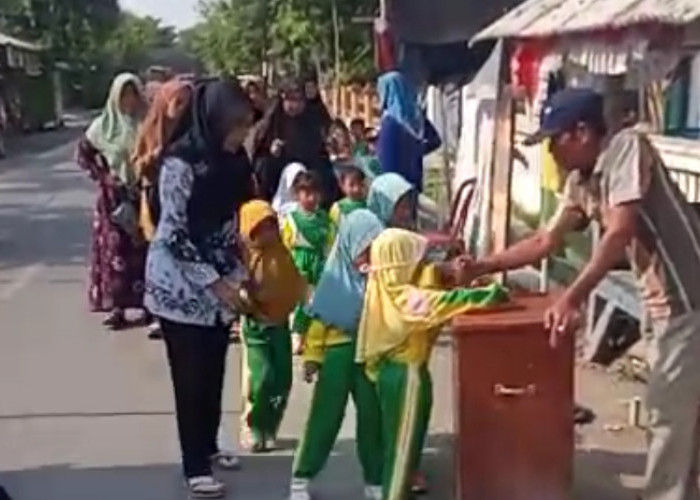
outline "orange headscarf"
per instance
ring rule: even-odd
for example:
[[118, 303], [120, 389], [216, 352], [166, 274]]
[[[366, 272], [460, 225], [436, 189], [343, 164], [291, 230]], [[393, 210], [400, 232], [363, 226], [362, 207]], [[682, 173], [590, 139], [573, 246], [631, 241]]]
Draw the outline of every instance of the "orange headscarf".
[[261, 200], [253, 200], [244, 204], [240, 210], [240, 230], [245, 246], [245, 261], [254, 283], [253, 297], [257, 306], [256, 311], [264, 321], [277, 325], [285, 324], [294, 308], [305, 296], [307, 287], [306, 283], [297, 270], [291, 256], [281, 240], [264, 247], [257, 246], [252, 240], [252, 235], [257, 226], [265, 220], [271, 218], [277, 219], [277, 214], [268, 202]]
[[[149, 171], [153, 168], [157, 159], [173, 133], [177, 120], [187, 106], [192, 91], [190, 86], [185, 82], [177, 80], [172, 80], [160, 86], [155, 95], [152, 103], [139, 131], [132, 159], [132, 164], [138, 179], [148, 178]], [[168, 116], [171, 109], [175, 111], [175, 117]]]
[[192, 92], [191, 88], [186, 82], [172, 80], [160, 86], [155, 96], [146, 117], [139, 130], [131, 162], [135, 176], [141, 187], [141, 195], [139, 215], [139, 223], [146, 241], [151, 241], [155, 233], [155, 227], [150, 212], [148, 201], [148, 188], [153, 182], [152, 176], [159, 157], [173, 134], [177, 121], [185, 110]]

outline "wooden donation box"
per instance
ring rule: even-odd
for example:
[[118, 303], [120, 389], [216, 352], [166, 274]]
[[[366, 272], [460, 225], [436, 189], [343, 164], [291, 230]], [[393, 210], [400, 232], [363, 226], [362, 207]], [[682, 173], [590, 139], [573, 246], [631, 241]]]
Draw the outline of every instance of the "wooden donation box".
[[454, 357], [456, 397], [456, 500], [570, 500], [572, 493], [574, 444], [573, 403], [574, 335], [568, 335], [561, 339], [556, 348], [550, 346], [543, 319], [545, 310], [554, 301], [550, 295], [522, 295], [513, 297], [512, 303], [492, 311], [469, 314], [457, 318], [452, 326], [455, 339]]

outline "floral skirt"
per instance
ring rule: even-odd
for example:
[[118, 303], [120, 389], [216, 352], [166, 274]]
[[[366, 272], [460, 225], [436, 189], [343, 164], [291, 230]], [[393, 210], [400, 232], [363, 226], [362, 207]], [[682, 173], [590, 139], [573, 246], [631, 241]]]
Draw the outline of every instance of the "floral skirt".
[[108, 312], [116, 309], [143, 308], [145, 265], [147, 250], [147, 242], [138, 242], [111, 221], [104, 189], [101, 189], [98, 196], [96, 209], [94, 215], [92, 231], [91, 260], [89, 295], [89, 304], [92, 312]]

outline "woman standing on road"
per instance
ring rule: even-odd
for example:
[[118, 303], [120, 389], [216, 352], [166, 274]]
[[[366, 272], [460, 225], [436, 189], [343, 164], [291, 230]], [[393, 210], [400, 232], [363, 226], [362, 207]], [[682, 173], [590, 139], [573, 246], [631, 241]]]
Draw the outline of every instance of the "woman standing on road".
[[296, 162], [300, 163], [316, 174], [321, 181], [323, 193], [322, 205], [327, 210], [340, 196], [339, 187], [326, 148], [326, 135], [328, 124], [315, 105], [308, 105], [304, 87], [299, 80], [292, 79], [284, 82], [277, 100], [260, 123], [255, 135], [253, 153], [257, 177], [262, 197], [271, 202], [277, 190], [282, 172], [287, 165]]
[[[156, 205], [153, 198], [158, 196], [157, 185], [158, 165], [164, 150], [176, 134], [176, 128], [182, 129], [185, 125], [183, 116], [190, 102], [192, 91], [191, 85], [179, 80], [171, 80], [160, 87], [154, 97], [147, 115], [139, 131], [133, 156], [132, 162], [140, 192], [139, 209], [139, 225], [146, 241], [150, 243], [154, 237], [158, 216], [151, 207]], [[151, 323], [148, 328], [148, 336], [152, 339], [158, 339], [163, 336], [157, 320]]]
[[238, 467], [235, 458], [222, 453], [216, 443], [221, 417], [221, 401], [230, 324], [235, 312], [241, 312], [246, 302], [243, 287], [247, 274], [241, 261], [241, 249], [237, 235], [237, 214], [240, 206], [252, 196], [252, 168], [242, 145], [252, 122], [252, 108], [242, 89], [232, 81], [217, 80], [196, 86], [192, 97], [190, 127], [168, 150], [161, 164], [159, 181], [160, 215], [157, 230], [149, 250], [146, 274], [146, 306], [161, 322], [175, 395], [176, 413], [184, 471], [190, 496], [194, 498], [222, 498], [225, 494], [225, 485], [212, 476], [212, 464], [225, 468]]
[[91, 124], [78, 148], [78, 163], [98, 185], [98, 192], [92, 234], [91, 263], [89, 298], [91, 311], [109, 313], [103, 324], [118, 331], [127, 325], [125, 311], [129, 308], [143, 308], [143, 275], [146, 250], [146, 245], [138, 228], [137, 213], [137, 185], [130, 159], [138, 128], [138, 118], [143, 106], [142, 87], [139, 78], [133, 74], [125, 73], [116, 77], [112, 84], [107, 103], [101, 115]]

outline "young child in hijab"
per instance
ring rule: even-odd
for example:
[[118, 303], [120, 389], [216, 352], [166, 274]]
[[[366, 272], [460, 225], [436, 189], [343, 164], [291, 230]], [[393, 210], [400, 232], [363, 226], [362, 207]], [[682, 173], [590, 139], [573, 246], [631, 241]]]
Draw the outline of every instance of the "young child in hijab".
[[240, 231], [245, 243], [245, 261], [252, 280], [250, 285], [251, 293], [252, 312], [243, 318], [242, 331], [247, 369], [246, 386], [247, 407], [244, 419], [245, 433], [250, 436], [250, 447], [252, 452], [259, 453], [274, 449], [277, 432], [283, 417], [292, 383], [292, 360], [291, 339], [288, 324], [289, 315], [304, 295], [306, 286], [280, 236], [277, 216], [268, 202], [260, 200], [253, 200], [243, 205], [240, 211]]
[[395, 173], [386, 173], [375, 178], [371, 184], [367, 200], [367, 207], [377, 215], [382, 222], [388, 227], [399, 227], [412, 230], [416, 225], [415, 215], [416, 211], [417, 193], [413, 186], [400, 175]]
[[283, 171], [275, 194], [272, 201], [272, 207], [282, 219], [298, 207], [293, 186], [296, 179], [300, 173], [308, 171], [304, 165], [295, 161], [286, 166]]
[[[436, 265], [423, 265], [428, 241], [418, 234], [401, 229], [387, 229], [374, 240], [370, 250], [369, 271], [362, 316], [359, 324], [357, 362], [365, 363], [369, 378], [376, 380], [381, 409], [383, 436], [383, 500], [403, 500], [407, 497], [410, 480], [417, 468], [426, 435], [432, 404], [432, 391], [428, 363], [434, 343], [443, 325], [459, 314], [475, 309], [488, 307], [508, 300], [507, 292], [498, 285], [483, 288], [442, 290], [444, 275]], [[458, 264], [455, 271], [459, 277], [459, 268]]]
[[294, 352], [299, 354], [303, 347], [303, 336], [309, 325], [309, 317], [306, 311], [307, 302], [320, 278], [329, 249], [333, 242], [335, 234], [333, 225], [327, 212], [320, 208], [321, 192], [321, 186], [316, 176], [310, 172], [300, 172], [295, 176], [292, 188], [294, 193], [296, 206], [284, 218], [282, 233], [285, 246], [290, 250], [299, 273], [305, 278], [309, 286], [307, 299], [296, 308], [292, 322], [293, 338], [295, 346]]
[[380, 410], [374, 386], [367, 378], [363, 367], [355, 363], [357, 331], [364, 296], [365, 278], [357, 269], [354, 262], [367, 252], [373, 239], [381, 233], [383, 226], [377, 217], [366, 209], [359, 208], [343, 219], [335, 242], [310, 307], [313, 319], [306, 334], [304, 356], [304, 373], [308, 382], [316, 381], [306, 426], [295, 455], [290, 495], [290, 500], [310, 500], [310, 483], [322, 470], [331, 452], [345, 415], [348, 397], [352, 396], [357, 412], [357, 427], [356, 444], [366, 486], [366, 499], [381, 500], [381, 427]]

